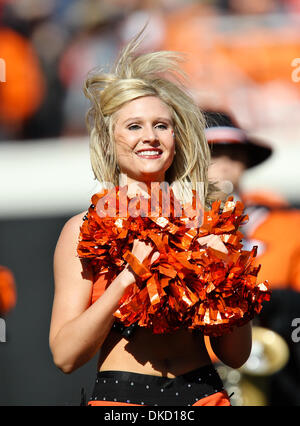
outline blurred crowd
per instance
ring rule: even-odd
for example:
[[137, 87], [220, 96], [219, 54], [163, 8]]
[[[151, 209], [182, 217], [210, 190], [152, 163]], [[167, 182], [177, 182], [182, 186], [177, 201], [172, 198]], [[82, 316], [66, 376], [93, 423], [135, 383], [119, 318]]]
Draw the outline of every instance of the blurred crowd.
[[[93, 67], [109, 67], [117, 56], [120, 48], [148, 22], [145, 41], [142, 47], [145, 51], [159, 49], [169, 49], [187, 53], [189, 57], [185, 67], [191, 79], [192, 89], [200, 106], [227, 109], [239, 113], [241, 122], [247, 126], [273, 124], [280, 117], [288, 116], [290, 121], [296, 121], [300, 108], [300, 86], [291, 80], [291, 60], [299, 56], [299, 32], [300, 0], [63, 0], [0, 0], [0, 56], [5, 62], [5, 82], [0, 82], [0, 141], [19, 139], [24, 140], [86, 134], [85, 121], [87, 102], [82, 92], [83, 79]], [[279, 97], [282, 102], [274, 103]]]

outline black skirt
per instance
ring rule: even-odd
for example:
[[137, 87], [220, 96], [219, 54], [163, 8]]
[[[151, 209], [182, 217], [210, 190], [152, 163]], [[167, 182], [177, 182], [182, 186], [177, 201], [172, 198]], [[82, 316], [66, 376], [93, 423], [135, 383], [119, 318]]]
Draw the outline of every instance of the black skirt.
[[150, 406], [185, 406], [194, 405], [199, 400], [224, 390], [223, 384], [217, 372], [212, 365], [208, 365], [179, 376], [172, 378], [129, 372], [121, 371], [102, 371], [97, 373], [96, 381], [90, 401], [100, 401], [121, 402], [129, 404], [134, 404]]

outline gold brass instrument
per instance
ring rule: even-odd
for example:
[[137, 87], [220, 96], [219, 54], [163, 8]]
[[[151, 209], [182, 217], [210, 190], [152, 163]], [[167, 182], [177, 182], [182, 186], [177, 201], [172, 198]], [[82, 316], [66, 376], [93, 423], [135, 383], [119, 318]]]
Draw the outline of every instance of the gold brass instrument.
[[216, 367], [224, 383], [224, 385], [229, 395], [235, 392], [231, 398], [232, 405], [241, 406], [264, 406], [268, 405], [268, 377], [282, 369], [287, 364], [289, 357], [289, 351], [288, 346], [284, 339], [277, 333], [271, 330], [262, 327], [254, 326], [252, 329], [252, 349], [248, 360], [240, 369], [236, 370], [230, 368], [222, 364]]

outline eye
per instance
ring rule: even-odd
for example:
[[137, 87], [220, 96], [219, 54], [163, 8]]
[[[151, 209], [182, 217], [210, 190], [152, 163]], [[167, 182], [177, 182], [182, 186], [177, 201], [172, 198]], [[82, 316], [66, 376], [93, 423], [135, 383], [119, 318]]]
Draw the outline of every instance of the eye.
[[165, 130], [165, 129], [169, 128], [167, 127], [169, 126], [163, 123], [160, 123], [158, 124], [154, 127]]
[[137, 124], [131, 124], [133, 125], [129, 125], [128, 128], [130, 130], [136, 130], [140, 129], [140, 126]]

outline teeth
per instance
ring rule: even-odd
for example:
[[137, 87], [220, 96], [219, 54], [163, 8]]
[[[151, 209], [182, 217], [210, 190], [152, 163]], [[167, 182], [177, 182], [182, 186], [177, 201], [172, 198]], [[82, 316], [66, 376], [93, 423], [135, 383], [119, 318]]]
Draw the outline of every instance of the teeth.
[[136, 154], [142, 156], [145, 155], [158, 155], [161, 153], [158, 151], [145, 151], [141, 152], [139, 152]]

